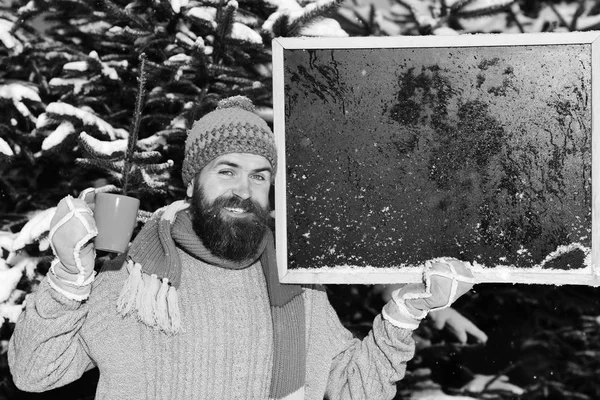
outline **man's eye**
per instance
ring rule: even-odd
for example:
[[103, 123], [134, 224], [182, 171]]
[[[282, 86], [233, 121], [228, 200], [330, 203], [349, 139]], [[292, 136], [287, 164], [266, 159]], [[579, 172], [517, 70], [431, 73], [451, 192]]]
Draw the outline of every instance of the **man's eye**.
[[263, 181], [267, 179], [265, 177], [261, 175], [256, 174], [252, 176], [254, 177], [253, 178], [257, 180]]
[[221, 170], [223, 171], [219, 171], [219, 174], [230, 176], [234, 175], [233, 174], [233, 171], [229, 170]]

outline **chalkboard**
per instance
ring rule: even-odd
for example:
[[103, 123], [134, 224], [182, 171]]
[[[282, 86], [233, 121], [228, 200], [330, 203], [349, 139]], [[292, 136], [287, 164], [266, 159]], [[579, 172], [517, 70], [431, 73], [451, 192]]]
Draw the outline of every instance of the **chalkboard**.
[[598, 78], [591, 73], [595, 65], [598, 70], [598, 32], [509, 35], [505, 34], [444, 37], [284, 38], [273, 40], [274, 127], [279, 153], [279, 166], [275, 187], [277, 261], [282, 282], [311, 283], [382, 283], [419, 281], [424, 261], [439, 257], [454, 257], [471, 262], [479, 282], [513, 282], [597, 285], [598, 281], [598, 247], [591, 241], [597, 229], [597, 196], [591, 179], [598, 176], [596, 155], [598, 122]]

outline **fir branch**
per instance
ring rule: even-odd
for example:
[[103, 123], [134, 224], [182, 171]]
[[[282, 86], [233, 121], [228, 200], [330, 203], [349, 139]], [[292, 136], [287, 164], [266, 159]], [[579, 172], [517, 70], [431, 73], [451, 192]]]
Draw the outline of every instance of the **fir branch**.
[[[76, 28], [80, 28], [85, 26], [92, 25], [99, 22], [105, 22], [103, 21], [97, 21], [91, 20], [88, 18], [79, 18], [75, 19], [73, 18], [69, 20], [70, 26]], [[81, 31], [83, 30], [79, 29], [77, 30]]]
[[520, 33], [525, 33], [525, 30], [523, 26], [519, 20], [514, 11], [513, 13], [512, 7], [507, 10], [508, 17], [515, 23], [515, 24], [518, 28]]
[[292, 25], [297, 25], [299, 29], [322, 18], [324, 13], [331, 10], [333, 6], [337, 7], [337, 3], [329, 3], [329, 4], [321, 6], [316, 7], [311, 10], [305, 12], [293, 21]]
[[41, 43], [33, 49], [31, 55], [38, 57], [42, 57], [50, 61], [54, 61], [54, 59], [59, 59], [68, 62], [81, 59], [82, 57], [86, 57], [87, 55], [82, 53], [71, 47], [63, 44], [59, 44], [54, 42], [48, 43]]
[[150, 68], [154, 69], [155, 71], [159, 71], [159, 72], [167, 70], [168, 71], [172, 70], [172, 68], [168, 66], [161, 64], [159, 64], [149, 60], [147, 60], [146, 63], [146, 65]]
[[145, 165], [142, 167], [140, 167], [140, 169], [149, 173], [155, 174], [159, 174], [168, 171], [173, 167], [174, 163], [171, 159], [167, 161], [159, 164], [153, 164]]
[[505, 3], [491, 6], [479, 9], [470, 10], [457, 12], [453, 14], [454, 17], [466, 19], [471, 18], [475, 18], [494, 15], [509, 9], [516, 0], [510, 0]]
[[121, 130], [113, 127], [108, 123], [91, 112], [86, 111], [67, 103], [54, 102], [47, 106], [45, 111], [50, 120], [54, 119], [58, 121], [66, 118], [71, 120], [78, 121], [85, 126], [93, 127], [107, 136], [114, 140], [122, 135]]
[[237, 10], [237, 1], [230, 1], [223, 7], [218, 9], [217, 16], [217, 26], [215, 34], [216, 39], [215, 40], [213, 54], [213, 58], [216, 64], [223, 59], [224, 53], [224, 39], [231, 34], [233, 26], [235, 14]]
[[147, 75], [145, 70], [147, 58], [146, 53], [141, 53], [139, 57], [140, 61], [138, 84], [138, 92], [136, 97], [136, 101], [134, 113], [134, 117], [128, 138], [125, 162], [123, 172], [124, 176], [123, 193], [125, 196], [129, 187], [129, 172], [132, 166], [134, 152], [138, 137], [143, 106], [143, 102], [145, 95], [145, 89]]
[[129, 63], [127, 57], [122, 54], [106, 54], [102, 57], [104, 61], [104, 62], [108, 63], [115, 62], [121, 63], [125, 63], [126, 64], [121, 67], [126, 68], [127, 68]]
[[135, 29], [128, 27], [130, 26], [125, 26], [123, 29], [123, 33], [130, 37], [135, 38], [145, 37], [148, 36], [152, 35], [152, 32], [150, 32], [144, 29]]
[[[193, 39], [184, 33], [182, 32], [177, 32], [175, 35], [175, 43], [177, 43], [182, 48], [186, 50], [191, 50], [194, 46], [196, 43]], [[185, 55], [189, 57], [187, 54]]]
[[[138, 46], [137, 51], [145, 53], [152, 52], [156, 53], [160, 56], [162, 56], [163, 49], [161, 48], [167, 47], [172, 44], [169, 38], [157, 37], [153, 36], [149, 36], [143, 40], [146, 40], [140, 47], [140, 43], [137, 43]], [[158, 65], [157, 63], [153, 65]]]
[[353, 14], [354, 18], [361, 24], [356, 24], [358, 25], [362, 28], [366, 28], [369, 32], [373, 32], [373, 27], [375, 7], [372, 3], [369, 10], [368, 19], [364, 16], [362, 12], [356, 9], [353, 10]]
[[137, 146], [140, 150], [145, 151], [152, 151], [155, 149], [165, 145], [166, 143], [165, 138], [156, 134], [152, 135], [138, 141]]
[[172, 120], [172, 116], [171, 114], [155, 113], [151, 115], [146, 115], [141, 117], [141, 121], [145, 122], [148, 121], [156, 122], [159, 121], [163, 121], [167, 123]]
[[235, 74], [239, 71], [236, 68], [220, 64], [215, 64], [213, 63], [207, 67], [207, 70], [215, 74], [224, 74], [228, 73], [233, 74]]
[[163, 181], [155, 180], [148, 172], [143, 169], [140, 169], [140, 173], [141, 181], [145, 184], [141, 188], [150, 192], [155, 192], [164, 193], [167, 186], [167, 182]]
[[237, 2], [229, 1], [224, 7], [220, 8], [217, 17], [217, 29], [216, 33], [219, 38], [224, 38], [230, 35], [233, 25], [236, 12], [238, 7]]
[[143, 29], [151, 29], [151, 27], [142, 20], [134, 15], [128, 11], [124, 9], [122, 9], [110, 0], [103, 0], [107, 13], [115, 18], [115, 19], [123, 21], [124, 20], [128, 20], [133, 22], [139, 27]]
[[119, 43], [111, 41], [107, 41], [103, 40], [99, 41], [99, 45], [103, 47], [105, 51], [111, 49], [117, 50], [117, 52], [130, 53], [135, 51], [134, 47], [128, 44]]
[[112, 176], [116, 179], [121, 181], [124, 175], [120, 172], [123, 168], [123, 161], [115, 161], [100, 159], [78, 158], [74, 160], [76, 164], [85, 168], [93, 169], [97, 169], [107, 173]]
[[49, 6], [43, 2], [39, 8], [39, 4], [33, 2], [29, 2], [28, 4], [18, 9], [16, 19], [15, 15], [3, 13], [2, 18], [15, 22], [9, 32], [11, 34], [15, 34], [18, 29], [26, 27], [24, 23], [47, 11]]
[[187, 80], [179, 80], [178, 82], [174, 82], [173, 85], [168, 86], [170, 87], [177, 87], [179, 92], [187, 95], [191, 97], [195, 102], [200, 100], [198, 96], [203, 96], [206, 89], [199, 88], [194, 82]]
[[3, 10], [0, 10], [0, 18], [1, 18], [14, 23], [14, 21], [15, 23], [18, 19], [13, 12], [10, 13]]
[[107, 184], [105, 185], [100, 187], [96, 187], [95, 190], [96, 194], [99, 193], [118, 193], [122, 190], [113, 184]]
[[263, 48], [263, 45], [254, 43], [248, 41], [230, 38], [227, 38], [224, 42], [228, 44], [232, 50], [230, 56], [231, 60], [238, 65], [248, 65], [255, 61], [255, 54]]
[[[224, 42], [232, 45], [232, 49], [236, 52], [246, 54], [254, 59], [254, 55], [260, 52], [264, 49], [264, 44], [260, 43], [253, 42], [248, 40], [229, 37], [224, 39]], [[244, 63], [240, 65], [245, 65]]]
[[569, 25], [563, 17], [556, 8], [554, 4], [551, 2], [550, 1], [549, 6], [554, 13], [555, 13], [557, 17], [560, 21], [562, 26], [567, 27], [569, 27]]
[[[118, 109], [113, 112], [112, 110], [107, 110], [107, 119], [114, 121], [122, 119], [127, 119], [130, 115], [131, 111], [127, 109]], [[109, 103], [108, 99], [111, 97], [107, 97], [105, 103]], [[111, 92], [108, 96], [112, 95], [112, 93]]]
[[76, 6], [80, 6], [88, 11], [92, 11], [93, 9], [90, 5], [88, 1], [84, 0], [61, 0], [57, 1], [58, 5], [62, 7], [67, 14], [69, 14], [73, 12], [73, 10]]
[[145, 164], [156, 163], [161, 160], [162, 156], [161, 152], [155, 151], [146, 151], [142, 152], [135, 152], [131, 160], [137, 164]]
[[179, 103], [181, 100], [177, 98], [157, 97], [153, 97], [155, 98], [149, 98], [146, 102], [146, 107], [149, 109], [153, 108], [156, 109], [160, 109], [164, 107], [168, 106], [174, 103]]
[[140, 189], [140, 185], [143, 184], [143, 180], [141, 176], [141, 168], [138, 164], [133, 164], [131, 169], [128, 172], [128, 178], [130, 185], [129, 185], [132, 190], [130, 191], [138, 190]]
[[[197, 99], [197, 96], [203, 94], [203, 90], [196, 85], [190, 81], [184, 81], [180, 80], [180, 81], [169, 82], [164, 88], [171, 93], [179, 93], [183, 95], [187, 95], [191, 96], [195, 99]], [[161, 92], [166, 94], [166, 91]]]
[[192, 66], [193, 62], [193, 61], [192, 57], [185, 55], [183, 56], [185, 57], [180, 57], [177, 55], [171, 57], [165, 61], [164, 60], [163, 65], [173, 70], [177, 70], [180, 68], [188, 66]]
[[239, 87], [235, 89], [239, 92], [239, 93], [247, 96], [248, 97], [256, 97], [252, 94], [256, 91], [261, 90], [263, 90], [265, 87], [259, 82], [256, 83], [258, 84], [244, 87]]
[[306, 26], [318, 20], [323, 18], [326, 13], [333, 11], [344, 1], [342, 0], [335, 0], [328, 3], [316, 6], [303, 13], [303, 14], [292, 22], [290, 28], [290, 32], [293, 33], [293, 36], [298, 36], [301, 29]]
[[161, 195], [163, 196], [167, 194], [167, 190], [166, 190], [168, 186], [167, 183], [161, 183], [163, 182], [157, 183], [153, 182], [151, 187], [142, 185], [138, 191], [138, 193], [142, 195], [144, 194], [148, 194]]
[[174, 141], [178, 141], [186, 138], [187, 134], [187, 130], [181, 129], [176, 128], [174, 129], [167, 129], [156, 132], [156, 135], [159, 135], [172, 140]]
[[457, 12], [462, 8], [468, 5], [474, 1], [475, 0], [458, 0], [450, 6], [450, 10], [452, 14], [452, 12]]
[[[216, 82], [214, 83], [213, 83], [212, 87], [215, 92], [220, 92], [221, 94], [230, 90], [229, 86], [221, 82]], [[227, 96], [219, 96], [222, 97], [229, 97]]]
[[221, 75], [216, 77], [216, 80], [222, 81], [223, 82], [232, 83], [243, 86], [253, 86], [256, 81], [254, 80], [241, 77], [231, 76], [225, 75]]
[[236, 16], [237, 21], [242, 23], [247, 26], [259, 30], [261, 27], [263, 22], [262, 19], [255, 14], [247, 10], [243, 10], [239, 8]]
[[79, 136], [79, 142], [87, 153], [91, 155], [94, 158], [113, 160], [124, 156], [127, 143], [125, 139], [108, 142], [101, 141], [91, 136], [85, 132], [81, 132]]
[[586, 2], [583, 0], [579, 0], [578, 3], [579, 3], [577, 8], [573, 16], [570, 24], [568, 28], [570, 30], [568, 31], [573, 31], [577, 30], [577, 23], [578, 19], [582, 16], [585, 11], [586, 7]]
[[[214, 33], [214, 28], [213, 24], [214, 22], [209, 16], [203, 15], [198, 15], [193, 12], [187, 12], [182, 15], [184, 21], [188, 22], [191, 24], [190, 28], [195, 28], [193, 29], [196, 33], [198, 31], [208, 33]], [[185, 7], [190, 10], [195, 7], [191, 7], [187, 6]]]
[[[154, 0], [153, 9], [154, 7], [154, 12], [149, 14], [149, 21], [152, 26], [156, 26], [158, 21], [169, 21], [176, 17], [176, 14], [171, 4], [171, 0]], [[155, 18], [160, 16], [160, 19]]]
[[289, 15], [284, 13], [277, 18], [274, 22], [272, 26], [272, 32], [275, 37], [289, 37], [294, 35], [290, 35], [290, 19]]
[[403, 23], [407, 23], [410, 21], [414, 23], [418, 26], [420, 25], [419, 22], [421, 13], [413, 3], [409, 0], [405, 1], [406, 0], [396, 0], [397, 3], [403, 7], [407, 12], [408, 10], [409, 15], [406, 15], [407, 19], [405, 20], [400, 17], [395, 19], [395, 22], [400, 24]]

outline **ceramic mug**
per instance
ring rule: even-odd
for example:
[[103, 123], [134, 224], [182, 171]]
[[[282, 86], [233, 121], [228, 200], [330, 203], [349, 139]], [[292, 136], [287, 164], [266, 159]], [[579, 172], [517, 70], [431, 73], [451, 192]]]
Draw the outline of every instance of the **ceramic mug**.
[[135, 198], [127, 196], [109, 193], [99, 193], [95, 195], [94, 217], [98, 230], [98, 234], [94, 240], [95, 249], [115, 253], [122, 253], [126, 251], [137, 222], [137, 217], [140, 201]]

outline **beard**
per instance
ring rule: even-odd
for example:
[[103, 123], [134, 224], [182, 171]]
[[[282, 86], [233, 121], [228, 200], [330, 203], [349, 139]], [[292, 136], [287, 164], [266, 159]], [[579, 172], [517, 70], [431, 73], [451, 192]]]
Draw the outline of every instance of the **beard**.
[[[227, 260], [238, 262], [249, 259], [255, 256], [264, 237], [270, 217], [268, 207], [264, 208], [250, 198], [243, 200], [236, 196], [227, 197], [221, 196], [214, 200], [212, 204], [209, 204], [201, 187], [197, 185], [198, 189], [195, 189], [191, 200], [190, 207], [193, 229], [202, 241], [205, 247], [214, 255]], [[250, 214], [245, 217], [231, 217], [223, 214], [224, 208], [239, 208]]]

